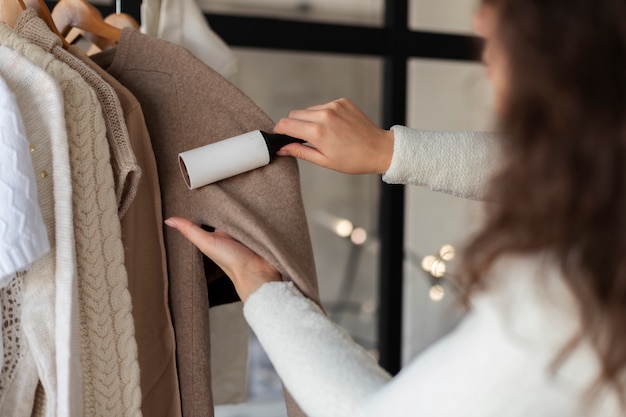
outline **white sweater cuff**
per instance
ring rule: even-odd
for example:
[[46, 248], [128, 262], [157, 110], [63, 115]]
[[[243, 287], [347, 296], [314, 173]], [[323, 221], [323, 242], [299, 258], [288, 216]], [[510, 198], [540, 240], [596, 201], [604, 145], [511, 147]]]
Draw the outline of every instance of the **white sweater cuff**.
[[407, 184], [423, 186], [434, 191], [439, 191], [465, 198], [481, 199], [485, 197], [486, 186], [490, 177], [500, 167], [500, 145], [496, 135], [483, 132], [438, 132], [413, 129], [397, 125], [392, 127], [394, 134], [394, 149], [390, 166], [383, 176], [384, 181], [391, 184]]

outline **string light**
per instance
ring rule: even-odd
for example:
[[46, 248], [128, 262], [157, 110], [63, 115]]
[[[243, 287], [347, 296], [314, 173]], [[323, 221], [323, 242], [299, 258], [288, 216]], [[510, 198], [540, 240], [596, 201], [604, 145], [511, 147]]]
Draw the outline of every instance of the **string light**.
[[445, 295], [445, 291], [441, 283], [440, 279], [444, 277], [447, 271], [447, 267], [446, 262], [451, 261], [455, 256], [455, 248], [451, 245], [445, 245], [440, 248], [438, 255], [429, 255], [422, 258], [421, 265], [422, 269], [430, 275], [432, 284], [429, 291], [429, 295], [430, 299], [436, 302], [441, 301]]
[[339, 219], [334, 222], [333, 229], [335, 233], [341, 237], [347, 237], [351, 235], [354, 230], [354, 225], [349, 220], [345, 219]]
[[441, 278], [445, 275], [446, 271], [446, 266], [445, 262], [441, 259], [435, 259], [432, 264], [431, 267], [430, 272], [433, 277], [437, 278]]
[[350, 236], [350, 238], [353, 244], [357, 245], [361, 245], [365, 243], [367, 239], [367, 231], [360, 227], [356, 227], [352, 232]]
[[367, 230], [362, 227], [356, 227], [353, 222], [345, 218], [338, 217], [326, 212], [320, 212], [316, 214], [316, 219], [319, 224], [325, 228], [331, 230], [333, 233], [342, 238], [349, 238], [352, 244], [359, 246], [365, 244], [369, 237]]
[[455, 248], [451, 245], [445, 245], [440, 248], [439, 255], [440, 258], [445, 261], [451, 261], [455, 256]]
[[440, 301], [444, 298], [445, 294], [445, 292], [444, 288], [440, 285], [437, 284], [430, 287], [429, 295], [430, 299], [436, 302]]
[[436, 259], [436, 257], [432, 255], [428, 255], [422, 259], [421, 266], [423, 270], [430, 273], [432, 266]]

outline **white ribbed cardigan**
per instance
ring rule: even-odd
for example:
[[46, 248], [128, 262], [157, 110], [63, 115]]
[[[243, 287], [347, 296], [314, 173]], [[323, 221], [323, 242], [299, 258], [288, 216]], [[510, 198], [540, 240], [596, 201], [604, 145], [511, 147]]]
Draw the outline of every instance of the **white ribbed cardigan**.
[[[578, 329], [576, 304], [549, 256], [538, 254], [533, 256], [502, 259], [493, 268], [487, 290], [473, 299], [473, 308], [457, 329], [417, 357], [393, 379], [343, 330], [331, 322], [316, 305], [301, 295], [291, 283], [279, 282], [265, 284], [250, 296], [244, 307], [244, 314], [285, 384], [306, 413], [312, 417], [397, 417], [416, 416], [439, 417], [539, 417], [622, 416], [614, 396], [605, 396], [592, 410], [581, 407], [580, 399], [597, 374], [598, 364], [590, 346], [584, 342], [553, 375], [548, 370], [559, 351]], [[393, 161], [383, 180], [392, 183], [410, 183], [466, 197], [478, 198], [484, 195], [484, 183], [498, 163], [499, 145], [494, 136], [480, 133], [441, 133], [418, 131], [396, 125]]]

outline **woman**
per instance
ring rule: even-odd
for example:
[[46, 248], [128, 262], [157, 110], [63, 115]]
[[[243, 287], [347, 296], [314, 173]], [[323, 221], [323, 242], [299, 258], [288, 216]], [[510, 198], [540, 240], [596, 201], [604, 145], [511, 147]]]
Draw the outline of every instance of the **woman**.
[[[244, 303], [244, 313], [290, 392], [310, 416], [606, 416], [625, 416], [626, 313], [626, 55], [626, 3], [622, 0], [484, 0], [475, 20], [475, 29], [485, 40], [484, 59], [495, 93], [500, 132], [505, 139], [499, 146], [494, 138], [474, 136], [478, 147], [472, 149], [466, 137], [460, 139], [459, 152], [451, 154], [462, 162], [450, 166], [450, 172], [430, 170], [412, 162], [411, 155], [424, 162], [428, 157], [412, 153], [437, 149], [423, 133], [398, 126], [389, 131], [378, 129], [349, 101], [343, 100], [290, 113], [274, 130], [306, 139], [312, 147], [290, 144], [281, 152], [347, 173], [383, 173], [387, 182], [405, 179], [416, 184], [434, 184], [442, 190], [493, 200], [485, 227], [467, 245], [459, 271], [471, 311], [456, 330], [418, 357], [393, 379], [301, 294], [262, 259], [220, 231], [206, 233], [186, 219], [168, 218], [167, 224], [178, 229], [229, 274]], [[502, 152], [500, 169], [488, 168], [489, 155]], [[483, 187], [483, 173], [495, 171], [487, 187]]]

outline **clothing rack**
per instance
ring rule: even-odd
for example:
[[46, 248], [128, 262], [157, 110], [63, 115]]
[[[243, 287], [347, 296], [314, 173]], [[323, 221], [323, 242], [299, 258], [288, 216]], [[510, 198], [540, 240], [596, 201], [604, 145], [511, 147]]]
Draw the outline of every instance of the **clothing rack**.
[[[409, 0], [385, 0], [385, 19], [382, 27], [316, 23], [292, 20], [206, 13], [205, 17], [213, 29], [230, 46], [241, 47], [373, 56], [384, 58], [382, 126], [388, 128], [395, 124], [406, 124], [408, 61], [412, 58], [470, 61], [478, 60], [480, 45], [476, 38], [461, 35], [410, 30], [408, 26]], [[381, 247], [379, 266], [379, 286], [378, 347], [380, 364], [392, 374], [399, 372], [401, 365], [403, 290], [405, 191], [404, 186], [386, 184], [381, 181], [379, 203], [379, 235]], [[120, 11], [131, 15], [139, 22], [141, 0], [123, 0]], [[104, 16], [115, 12], [115, 3], [109, 6], [97, 6]], [[56, 2], [46, 1], [48, 7], [53, 8]]]

